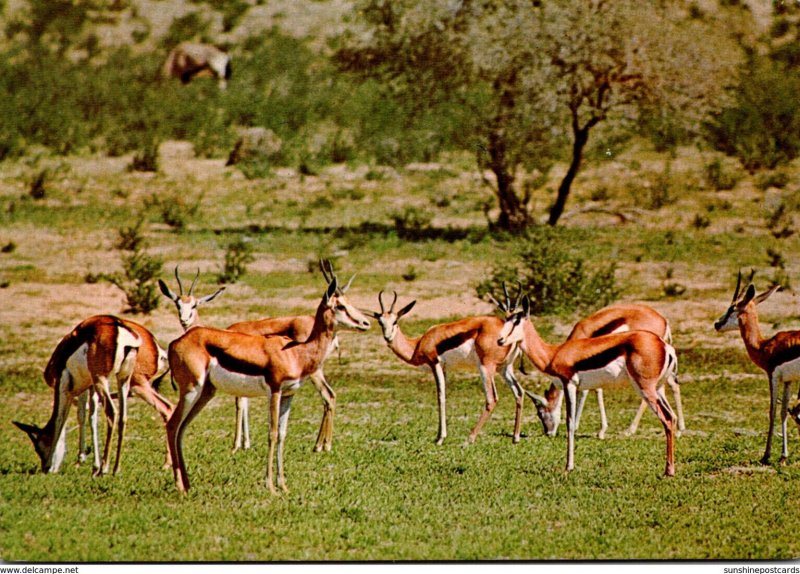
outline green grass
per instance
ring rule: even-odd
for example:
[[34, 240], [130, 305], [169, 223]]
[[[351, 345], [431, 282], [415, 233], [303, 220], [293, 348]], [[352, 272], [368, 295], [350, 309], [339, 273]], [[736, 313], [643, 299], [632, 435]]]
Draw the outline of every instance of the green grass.
[[[334, 450], [326, 454], [311, 453], [321, 408], [312, 388], [304, 388], [295, 399], [286, 453], [289, 494], [273, 498], [265, 485], [266, 401], [252, 401], [253, 450], [231, 454], [233, 411], [231, 398], [218, 396], [188, 429], [184, 446], [192, 487], [187, 497], [177, 493], [169, 470], [162, 469], [163, 433], [152, 409], [134, 400], [121, 475], [91, 478], [89, 468], [66, 465], [61, 475], [41, 476], [28, 438], [8, 424], [0, 427], [5, 453], [0, 466], [0, 554], [4, 560], [56, 561], [381, 560], [571, 559], [790, 558], [800, 555], [800, 545], [787, 527], [800, 519], [794, 499], [800, 463], [765, 468], [759, 464], [765, 427], [766, 383], [758, 375], [736, 385], [735, 401], [724, 375], [683, 386], [689, 431], [677, 441], [677, 477], [663, 478], [663, 433], [650, 413], [635, 438], [620, 437], [637, 404], [629, 390], [607, 394], [612, 435], [602, 442], [592, 436], [599, 422], [591, 399], [578, 438], [576, 471], [564, 474], [565, 437], [544, 438], [529, 405], [522, 443], [511, 445], [512, 400], [506, 387], [500, 389], [501, 404], [475, 445], [466, 446], [465, 439], [483, 404], [476, 377], [454, 377], [448, 393], [449, 435], [443, 447], [434, 446], [436, 413], [432, 377], [396, 363], [390, 376], [356, 375], [344, 364], [327, 369], [339, 395]], [[47, 393], [3, 395], [0, 418], [43, 421], [49, 408]], [[791, 432], [792, 451], [798, 450], [795, 432]], [[69, 443], [73, 456], [76, 437], [72, 432]]]
[[[54, 175], [44, 202], [22, 199], [25, 177], [8, 175], [0, 181], [0, 245], [13, 240], [17, 249], [0, 255], [0, 280], [8, 281], [0, 329], [0, 557], [8, 561], [177, 561], [592, 559], [780, 559], [800, 557], [800, 545], [792, 527], [800, 517], [794, 494], [800, 473], [800, 444], [791, 428], [789, 465], [762, 466], [768, 399], [766, 377], [749, 361], [736, 334], [714, 335], [711, 322], [726, 309], [738, 267], [759, 267], [759, 288], [767, 281], [765, 247], [771, 240], [760, 219], [738, 231], [742, 213], [753, 212], [753, 197], [731, 198], [732, 209], [713, 213], [717, 229], [692, 229], [693, 202], [714, 199], [716, 192], [678, 193], [676, 203], [649, 214], [649, 224], [563, 227], [557, 239], [591, 261], [618, 261], [621, 299], [652, 301], [669, 315], [679, 356], [688, 431], [676, 442], [676, 477], [663, 479], [664, 437], [654, 415], [647, 413], [636, 437], [621, 437], [639, 403], [629, 390], [606, 393], [610, 427], [607, 440], [594, 438], [600, 423], [593, 397], [587, 405], [577, 441], [576, 470], [565, 475], [566, 438], [546, 439], [528, 401], [521, 444], [511, 445], [513, 406], [510, 392], [498, 377], [499, 406], [474, 446], [464, 443], [484, 404], [477, 374], [452, 376], [448, 387], [448, 440], [436, 448], [437, 409], [432, 375], [404, 365], [386, 349], [377, 332], [343, 335], [342, 356], [326, 363], [326, 372], [338, 395], [333, 452], [312, 453], [321, 413], [320, 400], [310, 387], [300, 391], [293, 407], [286, 456], [290, 494], [272, 497], [266, 487], [266, 401], [253, 401], [251, 428], [254, 450], [232, 454], [233, 400], [218, 396], [188, 429], [185, 446], [192, 491], [181, 497], [163, 464], [164, 430], [153, 409], [133, 399], [121, 475], [93, 479], [89, 467], [74, 468], [76, 432], [70, 433], [68, 463], [59, 475], [42, 476], [31, 443], [10, 421], [45, 423], [53, 400], [40, 375], [56, 342], [80, 319], [99, 312], [120, 313], [114, 289], [83, 284], [86, 270], [114, 272], [116, 230], [135, 221], [149, 192], [204, 194], [201, 208], [182, 232], [172, 231], [150, 212], [145, 229], [149, 250], [166, 261], [162, 277], [173, 283], [172, 266], [179, 262], [186, 283], [201, 266], [198, 294], [212, 292], [228, 240], [242, 234], [250, 240], [256, 260], [246, 275], [201, 312], [204, 321], [215, 326], [271, 314], [310, 313], [324, 285], [315, 263], [320, 256], [332, 257], [341, 281], [358, 271], [352, 292], [359, 306], [376, 309], [378, 290], [397, 290], [402, 303], [414, 298], [421, 302], [402, 324], [410, 335], [461, 315], [445, 305], [423, 312], [428, 300], [476, 302], [474, 286], [514, 252], [514, 238], [487, 236], [479, 203], [484, 194], [441, 172], [372, 179], [331, 175], [247, 181], [220, 172], [187, 183], [159, 173], [145, 180], [129, 173]], [[406, 240], [399, 238], [391, 216], [404, 201], [435, 213], [435, 224]], [[762, 329], [796, 328], [798, 315], [781, 293], [764, 306]], [[166, 305], [144, 320], [164, 344], [180, 332], [171, 306]], [[557, 341], [577, 317], [536, 317], [537, 328], [548, 341]], [[674, 267], [674, 280], [691, 286], [683, 297], [664, 297], [661, 281], [668, 267]], [[800, 249], [798, 235], [780, 240], [780, 251], [787, 255]], [[522, 377], [524, 387], [541, 391], [539, 376]], [[71, 177], [84, 177], [80, 193], [72, 191]], [[796, 263], [787, 257], [788, 275], [796, 277]], [[411, 266], [417, 272], [414, 281], [401, 278]], [[22, 169], [6, 162], [10, 175]], [[448, 202], [439, 196], [459, 190]]]

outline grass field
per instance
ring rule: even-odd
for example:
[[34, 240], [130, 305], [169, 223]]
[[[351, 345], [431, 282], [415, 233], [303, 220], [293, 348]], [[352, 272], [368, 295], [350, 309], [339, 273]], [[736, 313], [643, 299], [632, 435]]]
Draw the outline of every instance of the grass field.
[[[448, 389], [448, 440], [436, 448], [436, 399], [432, 375], [404, 365], [387, 349], [377, 331], [343, 334], [341, 356], [326, 363], [326, 375], [338, 393], [333, 452], [312, 453], [322, 408], [312, 386], [301, 390], [294, 403], [285, 453], [290, 494], [274, 497], [266, 489], [266, 401], [252, 401], [253, 450], [232, 454], [233, 399], [219, 395], [188, 429], [185, 448], [193, 490], [181, 497], [163, 463], [164, 435], [157, 413], [137, 399], [131, 405], [122, 474], [92, 479], [90, 467], [74, 468], [76, 430], [69, 435], [69, 464], [57, 475], [43, 476], [28, 439], [9, 423], [13, 420], [45, 424], [53, 400], [40, 375], [57, 341], [82, 319], [96, 313], [122, 313], [122, 292], [107, 283], [85, 283], [85, 274], [118, 270], [117, 230], [136, 218], [150, 196], [196, 198], [200, 207], [181, 233], [170, 229], [151, 208], [147, 213], [148, 251], [163, 258], [165, 280], [179, 263], [186, 274], [200, 267], [199, 293], [212, 292], [227, 243], [234, 236], [246, 236], [256, 258], [241, 281], [201, 311], [205, 324], [221, 326], [246, 318], [312, 311], [325, 288], [319, 272], [309, 272], [318, 256], [333, 257], [341, 278], [359, 272], [348, 295], [359, 307], [376, 308], [379, 289], [396, 289], [402, 301], [419, 300], [403, 326], [412, 335], [441, 320], [492, 311], [490, 305], [477, 299], [474, 286], [513, 251], [513, 239], [492, 239], [485, 231], [483, 204], [491, 195], [458, 159], [445, 166], [418, 166], [398, 171], [337, 166], [310, 177], [285, 171], [262, 180], [246, 180], [221, 160], [163, 159], [159, 175], [126, 172], [126, 158], [64, 160], [48, 181], [44, 199], [32, 200], [27, 187], [39, 165], [7, 162], [0, 171], [0, 248], [0, 301], [0, 558], [6, 561], [189, 561], [583, 559], [786, 559], [800, 556], [794, 525], [800, 518], [795, 482], [800, 476], [797, 433], [791, 429], [789, 465], [760, 465], [767, 427], [768, 388], [765, 376], [749, 362], [737, 333], [715, 334], [712, 324], [729, 303], [737, 268], [757, 267], [756, 285], [762, 290], [779, 267], [770, 267], [767, 247], [784, 254], [786, 276], [798, 280], [798, 237], [773, 238], [767, 216], [775, 201], [795, 202], [800, 184], [796, 169], [785, 188], [760, 190], [746, 177], [732, 191], [716, 191], [701, 183], [705, 157], [693, 149], [672, 160], [669, 201], [657, 207], [646, 202], [650, 188], [640, 182], [661, 171], [665, 159], [648, 151], [593, 167], [579, 181], [573, 207], [592, 205], [600, 188], [606, 208], [635, 208], [635, 222], [620, 225], [616, 217], [586, 212], [566, 218], [561, 240], [592, 261], [617, 260], [621, 300], [647, 302], [670, 318], [678, 352], [687, 429], [676, 445], [676, 477], [663, 479], [664, 436], [656, 418], [648, 412], [634, 438], [621, 436], [639, 403], [629, 389], [606, 393], [610, 427], [605, 441], [593, 436], [600, 423], [593, 398], [587, 406], [578, 437], [575, 472], [565, 475], [566, 438], [546, 438], [528, 402], [522, 442], [512, 445], [513, 399], [498, 377], [500, 404], [474, 446], [464, 443], [484, 404], [477, 373], [452, 375]], [[794, 293], [775, 294], [761, 309], [764, 334], [800, 325]], [[150, 327], [164, 345], [181, 333], [173, 308], [164, 304], [153, 315], [132, 317]], [[394, 220], [409, 205], [432, 217], [414, 237], [399, 239]], [[565, 336], [576, 317], [534, 317], [540, 331], [551, 342]], [[527, 388], [538, 389], [542, 378], [531, 373], [520, 381]]]

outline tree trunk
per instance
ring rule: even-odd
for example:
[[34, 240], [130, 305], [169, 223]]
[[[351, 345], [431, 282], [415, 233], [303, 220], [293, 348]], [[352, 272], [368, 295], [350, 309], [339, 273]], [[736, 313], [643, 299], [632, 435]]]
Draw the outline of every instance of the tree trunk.
[[497, 185], [496, 193], [500, 210], [500, 214], [496, 223], [498, 228], [508, 231], [519, 231], [531, 223], [530, 216], [527, 209], [527, 205], [520, 199], [515, 190], [513, 168], [509, 166], [506, 157], [506, 148], [503, 130], [494, 130], [489, 137], [489, 153], [491, 160], [489, 167], [495, 176]]
[[588, 140], [590, 125], [580, 128], [574, 123], [573, 128], [575, 138], [573, 144], [572, 159], [567, 172], [561, 182], [559, 186], [556, 200], [551, 209], [548, 222], [549, 225], [556, 225], [564, 210], [569, 195], [571, 190], [571, 186], [580, 168], [583, 151]]

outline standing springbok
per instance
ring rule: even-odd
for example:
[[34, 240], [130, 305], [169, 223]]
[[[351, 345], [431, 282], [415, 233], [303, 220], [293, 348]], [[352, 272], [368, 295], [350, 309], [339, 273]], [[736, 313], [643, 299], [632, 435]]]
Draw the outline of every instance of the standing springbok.
[[[782, 451], [779, 463], [784, 464], [788, 457], [788, 433], [787, 424], [788, 406], [792, 382], [800, 380], [800, 331], [781, 331], [768, 338], [763, 337], [759, 324], [757, 305], [763, 302], [779, 289], [779, 284], [757, 296], [752, 280], [754, 273], [749, 276], [747, 289], [740, 294], [742, 275], [739, 271], [736, 287], [729, 309], [713, 324], [717, 332], [724, 332], [738, 329], [750, 359], [768, 375], [770, 390], [769, 424], [765, 451], [761, 461], [764, 465], [769, 463], [775, 423], [779, 384], [783, 384], [781, 413]], [[800, 428], [800, 402], [790, 413]]]
[[[106, 441], [101, 465], [96, 432], [93, 432], [95, 459], [94, 475], [107, 473], [110, 466], [110, 449], [115, 428], [117, 433], [117, 446], [114, 473], [119, 471], [121, 460], [121, 450], [127, 415], [127, 401], [130, 382], [136, 364], [138, 351], [143, 344], [143, 338], [135, 330], [116, 317], [101, 314], [84, 320], [59, 342], [44, 371], [44, 377], [48, 385], [53, 388], [54, 398], [51, 417], [44, 428], [13, 421], [15, 425], [26, 433], [33, 443], [44, 473], [58, 472], [66, 454], [66, 420], [73, 400], [86, 392], [98, 393], [102, 397], [107, 423]], [[111, 395], [111, 384], [116, 383], [118, 407], [114, 405]]]
[[174, 412], [167, 425], [168, 439], [172, 456], [174, 476], [178, 489], [185, 493], [190, 487], [182, 449], [182, 440], [185, 429], [218, 390], [236, 396], [270, 396], [270, 424], [267, 480], [271, 493], [276, 494], [273, 470], [277, 446], [278, 485], [287, 492], [284, 470], [283, 452], [292, 398], [304, 378], [318, 370], [329, 351], [336, 326], [346, 326], [359, 330], [368, 330], [370, 321], [339, 294], [336, 277], [330, 283], [318, 307], [312, 332], [306, 340], [301, 342], [280, 336], [265, 337], [201, 327], [192, 328], [170, 344], [168, 355], [170, 366], [180, 397]]
[[485, 396], [485, 408], [468, 437], [470, 443], [474, 442], [482, 427], [491, 416], [497, 402], [497, 392], [494, 378], [498, 369], [514, 394], [516, 402], [515, 422], [512, 441], [516, 444], [520, 440], [524, 392], [513, 372], [513, 362], [519, 351], [501, 346], [496, 342], [504, 322], [495, 316], [482, 316], [468, 317], [451, 323], [436, 325], [427, 330], [422, 336], [414, 338], [406, 336], [400, 329], [398, 321], [412, 309], [416, 300], [395, 312], [397, 297], [396, 291], [388, 311], [384, 306], [382, 290], [378, 296], [381, 312], [369, 312], [380, 324], [385, 342], [400, 359], [413, 366], [431, 368], [436, 384], [439, 414], [439, 429], [435, 444], [441, 445], [447, 435], [446, 412], [446, 370], [465, 369], [479, 369]]
[[526, 294], [522, 299], [522, 308], [508, 314], [497, 341], [498, 345], [518, 345], [535, 366], [545, 374], [558, 378], [561, 382], [566, 403], [568, 446], [566, 471], [574, 469], [574, 455], [577, 391], [621, 384], [627, 380], [658, 417], [665, 429], [666, 441], [666, 462], [665, 475], [673, 476], [675, 472], [674, 459], [674, 414], [664, 394], [663, 381], [676, 368], [677, 358], [673, 348], [654, 333], [647, 331], [633, 331], [605, 335], [594, 338], [569, 340], [560, 345], [551, 345], [543, 341], [530, 320], [528, 299]]
[[[246, 334], [265, 336], [279, 335], [288, 337], [296, 341], [305, 341], [309, 336], [313, 328], [315, 317], [310, 315], [267, 318], [253, 321], [236, 322], [225, 329]], [[314, 448], [315, 452], [330, 451], [332, 447], [333, 422], [335, 411], [336, 395], [333, 389], [328, 383], [321, 367], [308, 377], [314, 385], [323, 401], [323, 414], [318, 435]], [[197, 301], [192, 294], [194, 282], [188, 296], [183, 295], [177, 265], [175, 273], [182, 296], [175, 295], [163, 281], [159, 280], [161, 292], [175, 302], [184, 331], [199, 324], [199, 316], [197, 306], [214, 298], [219, 292]], [[234, 441], [234, 452], [241, 448], [250, 449], [249, 424], [249, 402], [247, 397], [236, 397], [236, 421]], [[335, 275], [330, 261], [320, 261], [320, 268], [328, 284]], [[339, 288], [338, 294], [343, 297], [353, 281], [354, 275], [345, 286]], [[338, 347], [338, 336], [334, 336], [329, 353]]]
[[[671, 344], [671, 331], [667, 319], [651, 307], [639, 304], [617, 304], [602, 309], [576, 323], [566, 340], [576, 340], [590, 338], [608, 334], [638, 330], [652, 332], [662, 338], [666, 343]], [[537, 414], [547, 435], [555, 437], [561, 418], [561, 404], [563, 396], [559, 378], [554, 380], [543, 396], [527, 393], [537, 407]], [[685, 428], [680, 389], [675, 371], [670, 371], [667, 382], [671, 389], [676, 403], [678, 436]], [[601, 428], [597, 437], [603, 439], [608, 426], [603, 397], [603, 388], [595, 388], [601, 420]], [[642, 400], [638, 410], [625, 434], [629, 435], [634, 434], [648, 405], [646, 401]], [[579, 426], [582, 413], [589, 390], [584, 388], [578, 403], [576, 417], [576, 431]]]
[[196, 77], [204, 75], [211, 75], [218, 79], [219, 88], [224, 90], [232, 74], [231, 59], [229, 55], [221, 49], [212, 45], [186, 42], [180, 44], [171, 50], [163, 66], [162, 72], [165, 77], [179, 78], [184, 85]]

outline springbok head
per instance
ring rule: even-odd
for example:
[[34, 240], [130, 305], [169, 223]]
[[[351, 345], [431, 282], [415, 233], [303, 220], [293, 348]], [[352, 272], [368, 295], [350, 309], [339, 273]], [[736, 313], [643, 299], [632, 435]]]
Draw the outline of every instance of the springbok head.
[[398, 296], [395, 290], [393, 293], [393, 299], [388, 311], [386, 308], [383, 299], [383, 291], [379, 292], [378, 299], [380, 307], [380, 312], [376, 312], [370, 311], [369, 314], [376, 319], [381, 327], [384, 340], [390, 344], [395, 338], [399, 330], [398, 323], [399, 319], [411, 311], [417, 300], [412, 301], [400, 310], [395, 313], [395, 307]]
[[58, 472], [62, 464], [66, 454], [66, 442], [65, 438], [66, 430], [66, 426], [61, 437], [54, 443], [53, 432], [34, 425], [23, 423], [16, 421], [12, 421], [14, 425], [24, 432], [32, 442], [36, 453], [40, 460], [42, 472], [46, 474]]
[[739, 317], [753, 310], [755, 306], [763, 302], [779, 289], [781, 285], [775, 285], [762, 294], [756, 295], [755, 287], [752, 280], [756, 271], [752, 271], [747, 281], [748, 287], [740, 294], [742, 275], [740, 270], [738, 274], [736, 287], [729, 307], [723, 315], [715, 322], [714, 327], [717, 332], [724, 332], [734, 330], [739, 328]]
[[498, 302], [491, 294], [489, 296], [498, 308], [505, 313], [505, 320], [498, 337], [497, 343], [501, 346], [509, 346], [523, 342], [524, 334], [523, 322], [529, 318], [530, 312], [530, 303], [527, 294], [522, 294], [522, 288], [520, 284], [515, 303], [512, 305], [505, 282], [503, 288], [505, 303]]
[[328, 288], [323, 302], [333, 313], [336, 327], [364, 331], [370, 329], [370, 322], [367, 316], [348, 301], [345, 294], [350, 287], [355, 276], [353, 275], [344, 287], [340, 287], [330, 260], [320, 260], [320, 268], [324, 277], [328, 284]]
[[158, 280], [159, 288], [164, 295], [174, 302], [178, 311], [179, 319], [184, 331], [197, 324], [199, 320], [198, 307], [214, 299], [225, 290], [224, 286], [212, 294], [200, 298], [196, 298], [193, 293], [199, 274], [199, 269], [189, 289], [188, 294], [184, 294], [183, 286], [179, 276], [179, 270], [177, 265], [174, 272], [179, 289], [179, 294], [177, 294], [170, 289], [162, 279]]

